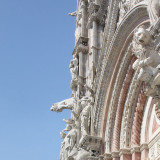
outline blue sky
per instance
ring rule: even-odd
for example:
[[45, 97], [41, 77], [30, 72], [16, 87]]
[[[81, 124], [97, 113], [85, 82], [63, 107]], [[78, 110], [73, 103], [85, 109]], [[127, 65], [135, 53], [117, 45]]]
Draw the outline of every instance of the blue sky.
[[65, 123], [61, 120], [64, 118], [68, 118], [70, 114], [68, 110], [63, 113], [54, 113], [49, 110], [53, 102], [57, 102], [70, 97], [71, 91], [69, 87], [71, 78], [68, 66], [72, 57], [72, 53], [74, 46], [75, 17], [67, 16], [69, 12], [75, 11], [76, 7], [76, 0], [0, 0], [0, 128], [0, 160], [59, 160], [59, 156], [61, 141], [59, 132], [65, 128]]

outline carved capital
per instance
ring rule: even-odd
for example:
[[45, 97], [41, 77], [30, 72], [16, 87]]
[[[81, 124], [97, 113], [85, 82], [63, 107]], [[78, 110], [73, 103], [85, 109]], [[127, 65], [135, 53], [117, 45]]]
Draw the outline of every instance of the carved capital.
[[112, 152], [111, 157], [114, 158], [119, 158], [119, 152]]
[[100, 16], [98, 16], [99, 14], [98, 15], [99, 11], [98, 13], [100, 6], [94, 3], [91, 3], [89, 7], [89, 19], [88, 17], [89, 20], [87, 26], [89, 28], [93, 27], [92, 26], [93, 21], [96, 21], [98, 24], [100, 21], [98, 17]]
[[140, 146], [134, 146], [131, 150], [131, 152], [132, 154], [136, 152], [142, 152], [140, 150]]
[[89, 5], [89, 6], [88, 10], [89, 14], [90, 15], [95, 12], [99, 12], [98, 11], [100, 7], [100, 6], [96, 4], [93, 2]]
[[75, 46], [73, 53], [73, 55], [79, 54], [79, 52], [88, 53], [88, 38], [84, 37], [79, 37], [79, 38]]
[[124, 148], [126, 149], [121, 149], [119, 155], [119, 156], [126, 155], [126, 154], [129, 155], [131, 154], [131, 152], [130, 148]]

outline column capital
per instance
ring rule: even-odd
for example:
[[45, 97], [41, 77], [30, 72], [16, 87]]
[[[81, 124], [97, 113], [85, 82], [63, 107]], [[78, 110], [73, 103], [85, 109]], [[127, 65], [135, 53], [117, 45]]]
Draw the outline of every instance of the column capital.
[[140, 146], [133, 146], [131, 150], [131, 152], [132, 154], [136, 152], [142, 152], [140, 150]]
[[87, 26], [89, 28], [93, 27], [92, 26], [93, 21], [99, 22], [98, 16], [96, 15], [98, 15], [98, 11], [100, 7], [100, 6], [94, 3], [94, 2], [92, 3], [91, 3], [88, 10], [89, 14], [89, 16], [88, 20], [89, 18]]
[[90, 40], [86, 37], [79, 37], [79, 38], [75, 46], [74, 50], [72, 54], [75, 55], [80, 53], [78, 52], [88, 53], [88, 40]]
[[107, 160], [113, 159], [112, 158], [112, 157], [111, 153], [105, 153], [104, 156], [104, 160], [108, 159]]
[[149, 143], [145, 143], [140, 146], [140, 150], [141, 152], [146, 149], [149, 149], [148, 144]]
[[117, 151], [118, 152], [114, 151], [116, 152], [112, 152], [111, 157], [114, 158], [119, 158], [119, 152]]
[[120, 149], [120, 151], [119, 156], [126, 155], [131, 155], [131, 149], [129, 148], [123, 148], [125, 149]]

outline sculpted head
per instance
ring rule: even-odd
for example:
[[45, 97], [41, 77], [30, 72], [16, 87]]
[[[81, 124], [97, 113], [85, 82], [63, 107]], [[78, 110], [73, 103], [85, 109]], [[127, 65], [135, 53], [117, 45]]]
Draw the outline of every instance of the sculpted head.
[[142, 44], [140, 45], [145, 46], [149, 44], [151, 40], [151, 36], [148, 30], [145, 29], [144, 26], [142, 26], [140, 27], [135, 30], [134, 37], [137, 43]]
[[58, 107], [56, 104], [53, 104], [50, 110], [55, 112], [59, 112]]

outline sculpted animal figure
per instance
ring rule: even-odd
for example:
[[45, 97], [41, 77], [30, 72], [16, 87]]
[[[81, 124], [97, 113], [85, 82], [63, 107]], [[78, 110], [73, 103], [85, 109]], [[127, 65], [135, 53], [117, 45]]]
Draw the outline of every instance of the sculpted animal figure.
[[136, 42], [138, 47], [139, 46], [139, 50], [137, 46], [134, 51], [134, 53], [137, 57], [138, 59], [134, 62], [133, 67], [134, 70], [139, 70], [138, 79], [139, 80], [145, 82], [146, 87], [145, 89], [145, 93], [146, 95], [154, 97], [159, 94], [157, 89], [159, 88], [160, 84], [160, 56], [155, 49], [154, 44], [152, 40], [151, 36], [148, 30], [147, 30], [142, 26], [135, 30], [134, 38], [135, 44]]
[[65, 109], [69, 109], [72, 110], [73, 106], [73, 98], [68, 98], [70, 99], [67, 99], [63, 101], [53, 104], [51, 108], [51, 111], [60, 112], [61, 112]]
[[151, 25], [153, 25], [157, 22], [159, 17], [160, 17], [160, 0], [148, 0], [148, 11]]

